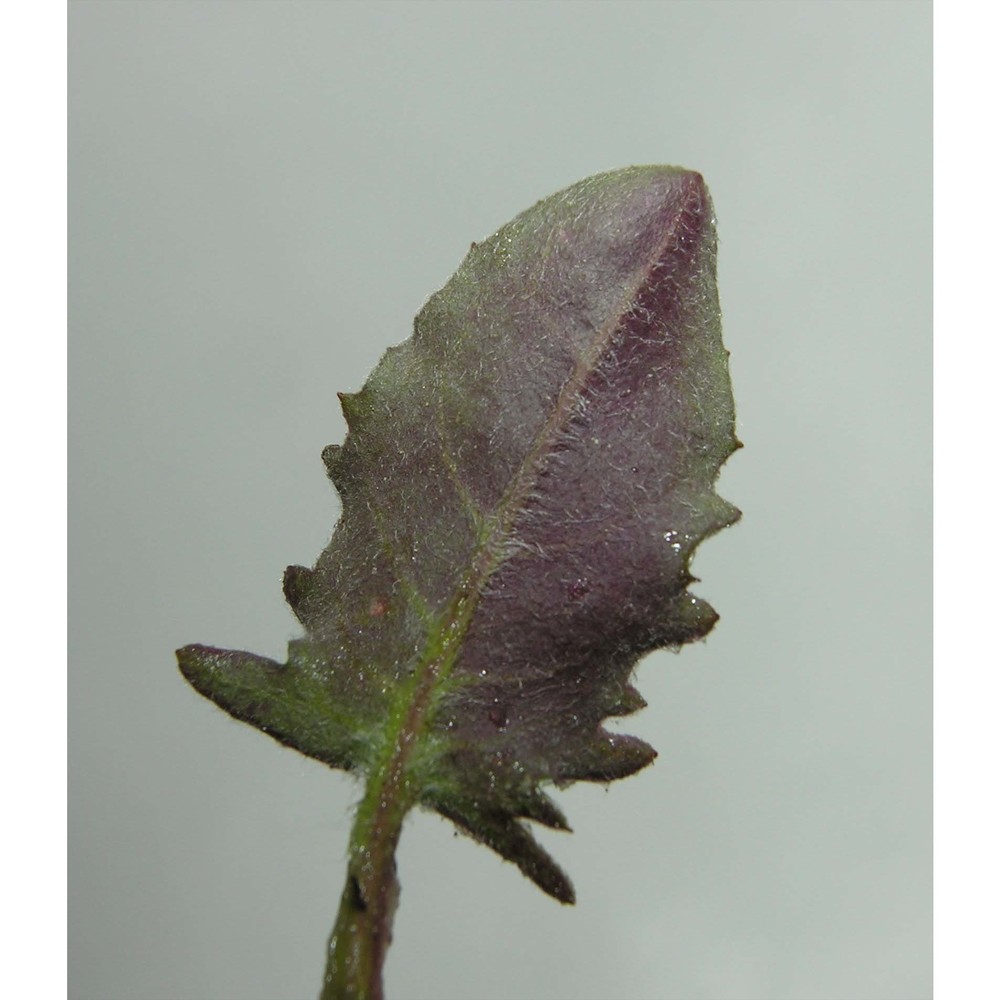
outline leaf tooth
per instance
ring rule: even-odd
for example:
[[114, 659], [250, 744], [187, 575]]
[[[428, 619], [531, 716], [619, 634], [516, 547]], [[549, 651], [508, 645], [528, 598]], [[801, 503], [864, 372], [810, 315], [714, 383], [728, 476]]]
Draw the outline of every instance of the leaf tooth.
[[622, 690], [620, 697], [607, 711], [608, 716], [626, 716], [647, 707], [647, 702], [633, 685], [627, 684]]
[[349, 428], [355, 430], [363, 414], [362, 397], [362, 392], [353, 393], [347, 392], [338, 392], [337, 395], [340, 402], [342, 411]]
[[532, 820], [550, 828], [571, 833], [571, 829], [563, 813], [551, 798], [544, 793], [537, 789], [532, 789], [529, 795], [524, 798], [519, 805], [518, 816]]
[[699, 503], [701, 516], [701, 523], [698, 528], [691, 536], [692, 545], [690, 550], [692, 554], [698, 545], [727, 527], [731, 526], [740, 520], [742, 516], [742, 511], [732, 503], [716, 493], [712, 492], [701, 499]]
[[287, 602], [302, 624], [307, 625], [303, 612], [304, 607], [315, 580], [315, 572], [307, 567], [296, 565], [291, 565], [286, 568], [283, 578], [283, 592]]
[[[717, 497], [718, 503], [717, 511], [719, 516], [722, 521], [722, 528], [730, 526], [736, 523], [742, 518], [742, 510], [729, 501], [721, 497]], [[733, 449], [734, 451], [743, 447], [742, 443], [737, 441]]]
[[[681, 645], [704, 638], [713, 629], [719, 618], [718, 614], [708, 602], [685, 590], [664, 608], [661, 618], [665, 630], [659, 644], [674, 645]], [[698, 582], [692, 576], [691, 582]]]
[[633, 774], [651, 763], [657, 756], [656, 751], [648, 744], [636, 737], [609, 733], [603, 729], [599, 729], [596, 738], [572, 758], [564, 762], [557, 770], [557, 782], [564, 783], [576, 780], [607, 782]]
[[569, 878], [547, 852], [541, 847], [527, 828], [513, 817], [501, 811], [485, 809], [475, 802], [439, 802], [433, 805], [439, 813], [451, 821], [461, 830], [514, 864], [542, 890], [564, 904], [575, 904], [575, 891]]

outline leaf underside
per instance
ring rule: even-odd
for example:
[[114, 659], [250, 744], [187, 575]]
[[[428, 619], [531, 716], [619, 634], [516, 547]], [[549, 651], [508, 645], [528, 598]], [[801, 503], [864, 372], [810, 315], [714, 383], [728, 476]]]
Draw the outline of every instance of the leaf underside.
[[471, 250], [453, 278], [420, 310], [411, 339], [388, 350], [360, 392], [340, 396], [349, 431], [343, 446], [327, 446], [322, 457], [344, 506], [330, 542], [313, 569], [293, 565], [285, 572], [284, 594], [305, 629], [283, 664], [251, 654], [189, 645], [177, 653], [183, 674], [198, 690], [234, 716], [310, 756], [363, 776], [402, 766], [406, 794], [515, 863], [546, 892], [567, 903], [574, 898], [570, 881], [532, 836], [525, 819], [567, 830], [566, 820], [542, 788], [582, 780], [605, 782], [634, 773], [656, 757], [646, 742], [602, 729], [605, 718], [629, 714], [645, 704], [629, 680], [641, 654], [705, 637], [716, 621], [715, 611], [689, 592], [689, 561], [698, 543], [740, 516], [713, 488], [720, 466], [738, 445], [715, 279], [716, 239], [712, 204], [701, 175], [672, 167], [637, 167], [596, 175], [538, 203]]

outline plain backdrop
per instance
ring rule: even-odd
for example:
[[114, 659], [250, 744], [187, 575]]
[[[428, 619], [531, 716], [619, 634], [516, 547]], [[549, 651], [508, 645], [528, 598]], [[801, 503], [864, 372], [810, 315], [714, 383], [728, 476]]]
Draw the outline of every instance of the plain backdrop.
[[636, 163], [673, 163], [702, 171], [714, 195], [721, 238], [720, 287], [743, 449], [725, 467], [719, 491], [744, 511], [743, 522], [703, 545], [693, 568], [722, 620], [706, 642], [643, 660], [637, 682], [650, 706], [626, 725], [661, 751], [654, 767], [608, 788], [580, 785], [558, 795], [576, 833], [540, 835], [577, 884], [578, 906], [561, 908], [492, 854], [425, 813], [406, 822], [399, 860], [403, 894], [385, 977], [390, 1000], [915, 1000], [931, 996], [930, 376], [931, 4], [918, 2], [554, 3], [71, 2], [70, 7], [70, 997], [74, 1000], [297, 1000], [316, 996], [339, 895], [355, 784], [227, 717], [183, 683], [172, 650], [194, 641], [278, 657], [298, 630], [279, 590], [285, 564], [311, 564], [327, 541], [339, 508], [318, 456], [345, 433], [334, 392], [357, 389], [386, 346], [408, 336], [413, 315], [478, 240], [539, 198], [600, 170]]

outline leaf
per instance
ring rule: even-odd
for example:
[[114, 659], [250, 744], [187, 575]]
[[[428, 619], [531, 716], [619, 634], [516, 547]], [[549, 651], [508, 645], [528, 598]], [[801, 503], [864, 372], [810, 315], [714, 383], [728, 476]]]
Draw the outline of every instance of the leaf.
[[379, 782], [410, 804], [432, 808], [502, 855], [558, 900], [573, 901], [571, 882], [535, 840], [524, 820], [569, 829], [544, 787], [622, 778], [652, 762], [656, 752], [638, 738], [608, 733], [601, 722], [645, 705], [629, 679], [642, 653], [703, 638], [717, 621], [715, 611], [689, 592], [689, 563], [696, 544], [740, 515], [712, 489], [720, 466], [738, 445], [715, 280], [716, 240], [712, 204], [700, 174], [669, 167], [641, 167], [601, 173], [540, 202], [471, 250], [455, 275], [420, 311], [411, 340], [388, 350], [360, 393], [339, 396], [350, 431], [343, 445], [325, 448], [322, 460], [343, 501], [342, 517], [314, 568], [288, 567], [283, 589], [307, 636], [291, 643], [285, 665], [248, 653], [189, 646], [178, 652], [181, 669], [195, 687], [233, 715], [308, 755]]

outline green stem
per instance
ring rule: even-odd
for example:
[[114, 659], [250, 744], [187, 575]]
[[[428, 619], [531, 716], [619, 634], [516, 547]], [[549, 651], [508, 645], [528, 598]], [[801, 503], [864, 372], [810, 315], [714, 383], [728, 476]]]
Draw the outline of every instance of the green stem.
[[[392, 924], [399, 897], [399, 885], [396, 875], [395, 855], [404, 816], [410, 805], [396, 780], [395, 766], [374, 776], [360, 805], [352, 834], [347, 876], [336, 922], [329, 940], [326, 970], [320, 1000], [383, 1000], [382, 969], [392, 935]], [[392, 763], [400, 763], [398, 755]]]

